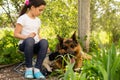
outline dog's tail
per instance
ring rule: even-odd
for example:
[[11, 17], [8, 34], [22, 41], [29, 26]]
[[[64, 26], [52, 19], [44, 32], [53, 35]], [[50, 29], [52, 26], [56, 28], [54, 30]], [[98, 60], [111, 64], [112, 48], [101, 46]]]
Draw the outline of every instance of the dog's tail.
[[92, 58], [92, 56], [82, 51], [81, 50], [82, 56], [82, 58], [87, 60], [91, 60]]

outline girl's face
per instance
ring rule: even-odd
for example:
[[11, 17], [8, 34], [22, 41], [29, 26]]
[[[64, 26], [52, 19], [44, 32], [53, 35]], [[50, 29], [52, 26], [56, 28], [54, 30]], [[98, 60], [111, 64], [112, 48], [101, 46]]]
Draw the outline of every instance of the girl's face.
[[42, 6], [36, 7], [32, 6], [31, 11], [32, 9], [32, 15], [35, 17], [40, 15], [43, 11], [45, 7], [45, 5], [40, 5]]

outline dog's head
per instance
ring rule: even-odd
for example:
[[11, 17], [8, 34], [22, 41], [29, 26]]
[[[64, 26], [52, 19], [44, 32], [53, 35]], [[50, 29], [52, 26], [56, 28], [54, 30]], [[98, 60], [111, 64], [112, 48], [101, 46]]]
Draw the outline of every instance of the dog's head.
[[58, 35], [57, 35], [59, 42], [57, 49], [58, 49], [59, 53], [64, 54], [69, 54], [74, 55], [74, 56], [78, 54], [81, 48], [76, 38], [76, 30], [71, 37], [72, 38], [66, 38], [68, 39], [64, 38], [63, 38]]

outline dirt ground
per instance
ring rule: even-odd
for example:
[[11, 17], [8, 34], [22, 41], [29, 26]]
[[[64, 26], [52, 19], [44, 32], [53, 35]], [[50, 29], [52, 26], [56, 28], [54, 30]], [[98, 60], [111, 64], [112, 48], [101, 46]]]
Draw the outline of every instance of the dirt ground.
[[[0, 70], [0, 80], [29, 80], [27, 79], [25, 79], [23, 75], [18, 73], [17, 72], [13, 70], [16, 65], [13, 65], [8, 67], [2, 68]], [[46, 80], [58, 80], [58, 79], [54, 77], [50, 77], [46, 76]], [[35, 79], [29, 79], [31, 80], [37, 80]]]

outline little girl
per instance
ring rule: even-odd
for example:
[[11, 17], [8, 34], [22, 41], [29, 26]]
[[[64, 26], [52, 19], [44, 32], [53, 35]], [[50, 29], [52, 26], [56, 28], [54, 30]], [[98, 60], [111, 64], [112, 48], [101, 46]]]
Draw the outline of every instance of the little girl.
[[[17, 20], [16, 27], [14, 33], [14, 35], [15, 37], [20, 39], [19, 44], [19, 50], [24, 52], [26, 65], [25, 78], [38, 78], [36, 79], [44, 78], [45, 80], [45, 77], [40, 71], [42, 64], [43, 61], [46, 55], [48, 47], [48, 41], [44, 39], [40, 38], [39, 34], [39, 30], [41, 25], [41, 22], [39, 18], [37, 17], [41, 14], [45, 7], [46, 3], [44, 0], [26, 0], [25, 3], [25, 4], [22, 10], [18, 19]], [[32, 65], [32, 60], [34, 52], [35, 53], [37, 54], [37, 58], [36, 63], [34, 67], [34, 69]]]

